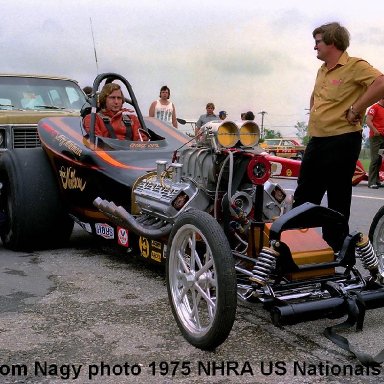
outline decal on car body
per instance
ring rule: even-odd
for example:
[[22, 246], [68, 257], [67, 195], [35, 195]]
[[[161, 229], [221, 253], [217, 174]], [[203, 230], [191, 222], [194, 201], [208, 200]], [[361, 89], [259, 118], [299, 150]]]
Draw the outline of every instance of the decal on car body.
[[128, 233], [127, 229], [117, 226], [117, 236], [118, 244], [125, 247], [128, 247]]
[[76, 171], [74, 168], [70, 167], [66, 167], [62, 166], [59, 171], [59, 174], [61, 179], [62, 185], [64, 189], [80, 189], [78, 190], [82, 191], [85, 189], [86, 183], [82, 178], [76, 176]]
[[62, 134], [58, 134], [55, 138], [58, 142], [59, 140], [59, 146], [64, 146], [71, 151], [76, 155], [80, 157], [82, 153], [82, 149], [76, 144], [63, 135]]
[[105, 223], [95, 223], [95, 227], [96, 233], [97, 235], [101, 236], [106, 239], [114, 239], [114, 228], [109, 225]]
[[151, 259], [157, 261], [157, 262], [161, 262], [161, 254], [160, 252], [152, 251], [151, 254]]
[[149, 242], [147, 238], [141, 237], [140, 236], [139, 242], [139, 246], [141, 254], [144, 258], [147, 258], [149, 255]]

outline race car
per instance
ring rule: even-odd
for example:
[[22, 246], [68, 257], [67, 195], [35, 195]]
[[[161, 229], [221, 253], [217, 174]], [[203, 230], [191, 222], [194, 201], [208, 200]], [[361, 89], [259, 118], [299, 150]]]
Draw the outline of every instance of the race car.
[[[300, 171], [301, 161], [296, 159], [288, 159], [266, 153], [266, 158], [271, 162], [273, 171], [273, 176], [276, 177], [289, 178], [298, 179]], [[362, 181], [368, 181], [368, 174], [360, 160], [357, 160], [355, 169], [354, 174], [352, 177], [352, 185], [354, 186], [358, 185]], [[380, 167], [379, 174], [379, 181], [382, 182], [384, 181], [384, 161]], [[319, 175], [319, 177], [326, 177], [326, 170], [324, 170], [324, 175]]]
[[[323, 318], [335, 318], [358, 313], [358, 326], [362, 325], [363, 310], [384, 306], [383, 266], [370, 241], [361, 233], [348, 233], [346, 220], [340, 213], [310, 203], [291, 209], [289, 196], [278, 183], [272, 182], [270, 177], [286, 171], [279, 163], [274, 164], [258, 145], [260, 134], [258, 125], [252, 121], [233, 122], [229, 121], [206, 123], [197, 137], [191, 138], [168, 124], [153, 118], [143, 118], [131, 85], [125, 77], [114, 73], [106, 73], [97, 76], [93, 84], [91, 108], [84, 108], [81, 117], [54, 117], [42, 119], [37, 126], [42, 148], [8, 150], [0, 160], [0, 234], [4, 246], [11, 249], [29, 251], [36, 249], [57, 247], [67, 244], [75, 221], [86, 231], [103, 240], [153, 263], [164, 264], [166, 271], [166, 283], [170, 305], [176, 322], [185, 339], [196, 347], [205, 350], [214, 349], [227, 339], [235, 320], [238, 300], [261, 302], [263, 308], [270, 313], [273, 324], [280, 326]], [[145, 142], [113, 139], [94, 135], [99, 91], [106, 81], [120, 82], [124, 88], [125, 100], [135, 112], [143, 128], [151, 139]], [[345, 234], [343, 248], [336, 252], [322, 239], [321, 229], [331, 229]], [[90, 112], [91, 127], [89, 133], [84, 130], [82, 118]], [[356, 266], [356, 254], [362, 260], [363, 274]], [[331, 329], [328, 336], [335, 339]]]

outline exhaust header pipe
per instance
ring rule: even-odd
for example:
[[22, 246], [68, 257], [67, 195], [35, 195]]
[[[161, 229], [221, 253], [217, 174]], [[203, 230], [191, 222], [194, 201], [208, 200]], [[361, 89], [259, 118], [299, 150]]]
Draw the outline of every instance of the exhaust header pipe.
[[172, 224], [168, 223], [164, 223], [160, 228], [153, 226], [146, 226], [140, 223], [136, 220], [134, 216], [129, 213], [121, 206], [117, 206], [112, 202], [107, 201], [98, 197], [94, 200], [93, 205], [109, 217], [114, 224], [123, 226], [127, 228], [138, 235], [146, 237], [156, 238], [160, 238], [169, 234], [172, 228]]

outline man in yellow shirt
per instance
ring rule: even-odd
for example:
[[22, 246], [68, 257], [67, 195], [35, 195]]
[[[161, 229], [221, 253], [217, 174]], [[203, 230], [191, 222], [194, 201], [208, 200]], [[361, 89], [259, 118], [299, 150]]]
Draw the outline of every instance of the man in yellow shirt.
[[[328, 207], [342, 213], [349, 221], [352, 190], [352, 178], [361, 147], [362, 133], [361, 119], [367, 107], [376, 102], [384, 96], [384, 75], [363, 59], [348, 56], [346, 50], [349, 45], [349, 31], [337, 22], [333, 22], [316, 28], [312, 34], [315, 41], [314, 48], [317, 52], [317, 58], [324, 62], [318, 71], [313, 92], [310, 101], [310, 115], [308, 127], [308, 133], [311, 138], [307, 146], [301, 165], [297, 188], [294, 194], [294, 207], [309, 202], [320, 204], [324, 195], [327, 191]], [[335, 252], [341, 249], [342, 243], [346, 233], [338, 233], [334, 230], [324, 230], [323, 237], [333, 248]]]

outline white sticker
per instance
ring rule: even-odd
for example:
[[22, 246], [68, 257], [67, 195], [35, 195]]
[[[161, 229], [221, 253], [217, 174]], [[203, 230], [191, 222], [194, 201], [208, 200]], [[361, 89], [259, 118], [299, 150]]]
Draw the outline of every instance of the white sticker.
[[118, 238], [118, 244], [123, 246], [128, 247], [128, 232], [125, 228], [119, 227], [117, 228], [118, 232], [117, 234]]
[[106, 239], [114, 239], [114, 228], [109, 225], [105, 223], [95, 223], [96, 234], [105, 238]]

